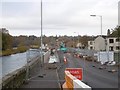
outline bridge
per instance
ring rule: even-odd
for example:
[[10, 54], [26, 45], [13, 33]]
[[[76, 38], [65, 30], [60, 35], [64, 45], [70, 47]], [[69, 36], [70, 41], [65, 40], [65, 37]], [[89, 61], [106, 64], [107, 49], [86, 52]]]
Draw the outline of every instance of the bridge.
[[[118, 79], [118, 69], [116, 66], [112, 66], [110, 67], [105, 65], [101, 66], [105, 68], [100, 69], [101, 65], [100, 63], [96, 62], [92, 62], [88, 60], [83, 57], [77, 56], [76, 55], [74, 52], [74, 50], [68, 50], [70, 51], [66, 53], [63, 51], [58, 51], [60, 50], [56, 51], [55, 51], [54, 55], [50, 56], [50, 52], [49, 51], [44, 54], [44, 63], [45, 64], [41, 65], [40, 57], [37, 57], [35, 61], [36, 62], [30, 62], [28, 65], [28, 70], [30, 71], [26, 71], [26, 67], [24, 67], [16, 72], [10, 77], [7, 77], [3, 79], [3, 83], [2, 85], [3, 89], [10, 88], [14, 88], [12, 89], [18, 88], [22, 90], [24, 88], [36, 88], [47, 89], [45, 88], [56, 89], [54, 88], [61, 90], [65, 88], [66, 87], [65, 82], [67, 81], [65, 78], [66, 74], [65, 73], [66, 68], [83, 68], [83, 77], [82, 81], [78, 81], [80, 85], [82, 85], [88, 87], [89, 89], [100, 88], [108, 88], [112, 90], [113, 88], [117, 90], [119, 86]], [[112, 69], [117, 70], [117, 71], [113, 72], [109, 72], [109, 70], [114, 70]], [[66, 63], [65, 61], [66, 58]], [[92, 66], [94, 65], [95, 67]], [[80, 86], [79, 87], [80, 89]]]

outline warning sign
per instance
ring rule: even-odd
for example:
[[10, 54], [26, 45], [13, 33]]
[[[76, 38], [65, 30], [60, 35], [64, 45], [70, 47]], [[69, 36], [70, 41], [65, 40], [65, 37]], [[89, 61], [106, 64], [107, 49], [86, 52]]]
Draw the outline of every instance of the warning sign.
[[77, 79], [82, 80], [83, 76], [83, 69], [81, 68], [66, 68], [65, 72], [66, 71], [69, 71], [72, 75], [76, 77]]

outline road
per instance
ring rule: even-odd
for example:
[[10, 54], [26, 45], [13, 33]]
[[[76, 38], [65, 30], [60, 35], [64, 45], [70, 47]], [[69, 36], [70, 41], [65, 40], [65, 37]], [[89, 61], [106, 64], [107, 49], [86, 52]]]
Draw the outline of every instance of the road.
[[[101, 64], [95, 63], [97, 62], [94, 63], [78, 58], [73, 57], [72, 53], [64, 53], [60, 51], [58, 51], [56, 55], [56, 58], [57, 56], [59, 62], [57, 64], [56, 62], [57, 68], [58, 69], [50, 69], [46, 67], [49, 67], [48, 63], [46, 63], [44, 64], [44, 68], [40, 68], [40, 67], [39, 63], [34, 69], [30, 71], [30, 76], [28, 84], [24, 84], [24, 85], [20, 87], [23, 88], [44, 88], [42, 89], [47, 88], [56, 88], [60, 90], [60, 89], [65, 81], [65, 76], [64, 74], [65, 68], [83, 68], [83, 79], [82, 81], [88, 85], [93, 88], [103, 88], [103, 89], [104, 90], [104, 88], [114, 88], [118, 88], [118, 72], [113, 72], [115, 73], [109, 72], [108, 73], [108, 69], [118, 69], [115, 67], [106, 67], [106, 69], [101, 70], [99, 69], [100, 65]], [[67, 57], [67, 62], [65, 65], [63, 59], [64, 56]], [[96, 67], [92, 67], [93, 63]], [[42, 74], [43, 76], [43, 77], [41, 76]]]
[[[95, 88], [118, 88], [118, 72], [113, 72], [115, 73], [109, 72], [107, 71], [110, 69], [117, 69], [117, 67], [105, 67], [107, 68], [102, 70], [98, 68], [101, 67], [99, 66], [101, 65], [95, 62], [94, 63], [89, 61], [88, 61], [78, 58], [73, 57], [73, 55], [71, 54], [66, 53], [58, 52], [58, 55], [60, 60], [61, 66], [59, 70], [58, 69], [59, 78], [61, 82], [62, 85], [64, 82], [64, 74], [63, 74], [65, 70], [65, 68], [83, 68], [83, 82], [84, 82], [90, 86], [90, 87]], [[63, 56], [66, 56], [67, 58], [67, 64], [64, 64], [63, 60]], [[96, 67], [92, 67], [93, 63], [95, 66]]]

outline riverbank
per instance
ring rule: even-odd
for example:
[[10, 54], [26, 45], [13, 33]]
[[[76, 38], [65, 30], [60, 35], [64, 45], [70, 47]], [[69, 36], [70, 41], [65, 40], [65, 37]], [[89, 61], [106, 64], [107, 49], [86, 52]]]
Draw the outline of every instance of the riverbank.
[[26, 52], [29, 48], [25, 46], [20, 46], [22, 47], [18, 47], [15, 49], [8, 49], [0, 52], [0, 56], [8, 56], [13, 54]]

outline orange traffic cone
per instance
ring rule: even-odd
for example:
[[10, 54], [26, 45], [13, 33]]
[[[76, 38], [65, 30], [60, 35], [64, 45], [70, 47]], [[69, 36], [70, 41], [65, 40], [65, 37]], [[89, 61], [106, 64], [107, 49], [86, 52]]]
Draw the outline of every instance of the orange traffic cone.
[[65, 56], [64, 57], [64, 62], [66, 65], [67, 61], [67, 60]]

